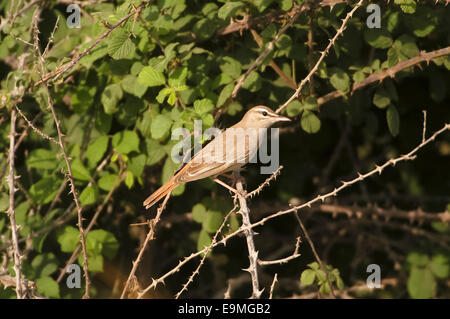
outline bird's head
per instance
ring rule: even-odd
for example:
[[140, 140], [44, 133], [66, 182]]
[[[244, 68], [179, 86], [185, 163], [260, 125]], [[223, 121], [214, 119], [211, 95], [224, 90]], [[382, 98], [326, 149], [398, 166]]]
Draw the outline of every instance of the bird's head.
[[275, 124], [279, 122], [288, 122], [292, 120], [287, 117], [283, 116], [276, 113], [272, 110], [266, 106], [260, 105], [251, 108], [244, 116], [241, 121], [241, 126], [248, 128], [268, 128]]

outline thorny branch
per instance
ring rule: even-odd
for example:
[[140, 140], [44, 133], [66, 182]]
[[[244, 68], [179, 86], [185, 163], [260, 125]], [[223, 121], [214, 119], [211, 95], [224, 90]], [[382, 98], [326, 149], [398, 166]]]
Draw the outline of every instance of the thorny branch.
[[154, 239], [156, 226], [160, 219], [160, 216], [165, 208], [170, 197], [170, 192], [165, 198], [163, 202], [158, 209], [156, 217], [152, 220], [148, 221], [149, 230], [143, 244], [135, 261], [133, 261], [133, 265], [132, 269], [124, 286], [120, 299], [124, 299], [127, 292], [129, 286], [133, 278], [135, 278], [135, 273], [142, 258], [144, 252], [149, 242]]
[[13, 252], [14, 260], [14, 266], [16, 285], [16, 292], [18, 300], [23, 298], [22, 284], [21, 261], [21, 256], [19, 247], [18, 242], [18, 236], [16, 223], [15, 218], [15, 188], [14, 183], [16, 178], [14, 173], [15, 169], [15, 139], [16, 131], [15, 127], [16, 123], [16, 114], [15, 109], [12, 109], [11, 114], [10, 142], [9, 157], [9, 169], [10, 169], [8, 178], [9, 192], [9, 206], [8, 213], [11, 225], [11, 234], [13, 243], [14, 253]]
[[[249, 255], [249, 259], [250, 263], [248, 268], [244, 270], [249, 272], [251, 276], [252, 282], [252, 299], [259, 299], [262, 293], [263, 289], [261, 291], [259, 288], [260, 283], [259, 282], [257, 265], [258, 267], [258, 253], [255, 248], [254, 239], [254, 233], [252, 229], [245, 229], [244, 232], [246, 238]], [[251, 225], [248, 206], [246, 200], [246, 193], [243, 187], [242, 182], [242, 178], [238, 174], [238, 179], [236, 183], [237, 195], [239, 202], [240, 208], [239, 212], [242, 216], [242, 226], [247, 227]]]
[[[450, 46], [445, 48], [444, 48], [433, 51], [425, 52], [420, 52], [418, 56], [412, 58], [405, 61], [402, 61], [392, 67], [370, 75], [361, 82], [353, 84], [351, 91], [352, 94], [356, 91], [373, 83], [381, 83], [385, 79], [389, 77], [394, 78], [397, 73], [401, 71], [419, 64], [425, 62], [428, 64], [434, 59], [450, 54]], [[318, 98], [317, 101], [318, 105], [320, 106], [332, 100], [345, 95], [345, 94], [338, 90], [328, 93], [323, 96]]]
[[[83, 267], [85, 279], [85, 292], [83, 298], [89, 298], [90, 280], [88, 270], [88, 263], [85, 233], [83, 227], [82, 207], [76, 190], [70, 161], [65, 148], [62, 131], [60, 125], [60, 121], [57, 116], [54, 107], [48, 84], [44, 82], [44, 86], [47, 97], [47, 102], [57, 129], [58, 139], [58, 143], [63, 155], [67, 169], [67, 177], [69, 180], [71, 191], [77, 210], [78, 216], [78, 226], [80, 234], [80, 240], [83, 256]], [[34, 48], [36, 57], [40, 67], [40, 74], [45, 77], [45, 72], [44, 59], [40, 51], [38, 33], [39, 35], [38, 22], [41, 10], [38, 6], [33, 15], [32, 26], [33, 24]]]
[[323, 195], [319, 195], [315, 198], [303, 204], [294, 206], [286, 210], [279, 211], [264, 218], [259, 221], [247, 226], [242, 226], [237, 230], [226, 236], [221, 240], [207, 247], [202, 250], [192, 254], [179, 261], [177, 265], [161, 277], [153, 280], [153, 282], [144, 289], [141, 294], [143, 294], [156, 287], [159, 283], [163, 283], [165, 279], [177, 272], [182, 267], [191, 260], [203, 254], [211, 249], [220, 245], [224, 245], [232, 238], [245, 231], [262, 225], [272, 219], [295, 212], [305, 208], [311, 208], [312, 205], [318, 202], [338, 195], [343, 190], [377, 173], [381, 174], [385, 168], [395, 165], [400, 162], [410, 160], [414, 160], [417, 152], [425, 146], [435, 140], [441, 134], [450, 129], [450, 123], [447, 123], [444, 127], [437, 131], [430, 137], [418, 145], [407, 154], [389, 160], [380, 166], [377, 166], [365, 174], [359, 174], [358, 177], [348, 181], [343, 181], [341, 186], [328, 193]]

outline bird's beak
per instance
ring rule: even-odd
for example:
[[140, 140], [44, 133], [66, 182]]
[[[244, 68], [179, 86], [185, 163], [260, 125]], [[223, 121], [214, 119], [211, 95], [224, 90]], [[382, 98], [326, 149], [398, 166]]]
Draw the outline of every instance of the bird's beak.
[[279, 116], [276, 118], [277, 122], [290, 122], [291, 120], [290, 118], [283, 116]]

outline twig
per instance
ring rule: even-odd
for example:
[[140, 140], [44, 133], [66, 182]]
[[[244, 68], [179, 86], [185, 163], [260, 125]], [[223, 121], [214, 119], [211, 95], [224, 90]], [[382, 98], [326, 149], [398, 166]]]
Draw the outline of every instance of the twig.
[[[114, 185], [105, 197], [101, 205], [98, 206], [91, 220], [88, 225], [88, 226], [85, 230], [85, 234], [87, 235], [95, 224], [99, 216], [105, 205], [109, 202], [111, 198], [118, 186], [121, 182], [123, 178], [119, 176], [122, 174], [120, 172], [119, 175], [116, 179]], [[79, 242], [76, 248], [66, 263], [66, 264], [61, 270], [57, 280], [58, 284], [60, 282], [66, 273], [67, 268], [74, 263], [78, 256], [80, 252], [80, 244]]]
[[[381, 83], [385, 78], [389, 77], [393, 78], [395, 74], [405, 69], [424, 62], [428, 63], [434, 59], [443, 56], [450, 54], [450, 46], [438, 50], [427, 52], [420, 52], [418, 56], [412, 58], [405, 61], [402, 61], [392, 67], [376, 73], [369, 75], [366, 79], [361, 82], [353, 84], [352, 88], [351, 93], [353, 93], [357, 90], [367, 86], [370, 84], [377, 82]], [[341, 91], [337, 90], [318, 98], [317, 102], [319, 106], [320, 106], [332, 100], [345, 95]]]
[[296, 212], [295, 215], [300, 227], [302, 230], [310, 246], [314, 256], [316, 260], [319, 264], [321, 269], [324, 273], [326, 277], [327, 282], [330, 288], [331, 294], [335, 299], [336, 297], [335, 293], [331, 282], [329, 278], [329, 274], [317, 252], [313, 243], [306, 228], [300, 218], [298, 212]]
[[[245, 229], [244, 232], [246, 238], [249, 255], [249, 261], [250, 263], [248, 268], [244, 270], [249, 272], [251, 276], [252, 282], [252, 299], [259, 299], [262, 293], [263, 289], [261, 291], [259, 288], [259, 281], [257, 268], [258, 264], [258, 252], [256, 251], [253, 236], [254, 234], [252, 229]], [[243, 187], [242, 182], [242, 178], [238, 174], [238, 179], [236, 183], [237, 194], [239, 202], [240, 208], [239, 212], [242, 216], [242, 227], [249, 227], [251, 224], [249, 215], [249, 211], [246, 200], [246, 193]]]
[[450, 211], [447, 210], [439, 213], [433, 213], [425, 212], [420, 208], [413, 210], [400, 210], [395, 207], [388, 209], [379, 207], [376, 205], [372, 205], [367, 207], [355, 206], [357, 205], [350, 206], [335, 204], [321, 204], [313, 209], [325, 213], [329, 213], [335, 216], [339, 214], [345, 215], [348, 217], [362, 218], [364, 216], [369, 216], [372, 218], [382, 218], [388, 221], [393, 218], [407, 219], [411, 222], [415, 221], [422, 222], [426, 221], [430, 222], [435, 221], [440, 221], [444, 223], [450, 222]]
[[297, 237], [297, 241], [296, 242], [294, 251], [291, 255], [284, 258], [279, 259], [275, 260], [266, 261], [258, 259], [258, 264], [262, 266], [286, 263], [301, 256], [299, 252], [299, 249], [301, 241], [301, 237]]
[[[58, 143], [63, 155], [67, 169], [67, 177], [69, 180], [71, 191], [77, 209], [78, 217], [78, 226], [80, 234], [80, 239], [83, 255], [83, 265], [85, 280], [85, 292], [82, 298], [89, 298], [90, 280], [88, 270], [88, 262], [85, 235], [83, 227], [82, 207], [76, 190], [70, 161], [66, 151], [63, 139], [63, 134], [60, 125], [60, 121], [57, 116], [53, 105], [53, 101], [47, 83], [44, 83], [44, 87], [47, 95], [47, 102], [52, 114], [56, 127], [58, 135]], [[38, 26], [38, 20], [40, 13], [40, 7], [34, 13], [32, 23], [33, 23], [35, 52], [37, 55], [38, 61], [40, 65], [40, 74], [45, 76], [45, 71], [44, 60], [39, 48], [39, 40], [38, 35], [39, 31]]]
[[155, 232], [156, 226], [159, 220], [160, 220], [160, 216], [166, 206], [171, 193], [166, 195], [166, 196], [163, 202], [159, 208], [158, 208], [156, 217], [148, 222], [149, 230], [143, 244], [135, 261], [133, 261], [133, 265], [132, 269], [124, 286], [120, 299], [124, 299], [132, 278], [135, 278], [135, 273], [142, 258], [144, 252], [149, 242], [154, 239]]
[[10, 169], [8, 178], [9, 190], [9, 200], [10, 204], [9, 206], [8, 213], [11, 225], [11, 234], [13, 243], [14, 251], [14, 266], [16, 285], [16, 289], [17, 299], [23, 299], [22, 284], [21, 261], [21, 256], [19, 247], [18, 242], [18, 236], [16, 223], [15, 218], [15, 188], [14, 184], [15, 178], [15, 138], [16, 132], [15, 128], [16, 122], [16, 114], [15, 109], [11, 109], [11, 114], [10, 142], [9, 157], [9, 169]]
[[33, 122], [36, 120], [34, 118], [32, 123], [25, 115], [20, 109], [17, 105], [15, 107], [19, 113], [25, 121], [29, 127], [30, 127], [39, 135], [45, 139], [46, 139], [54, 143], [59, 146], [59, 144], [57, 140], [52, 137], [51, 137], [44, 133], [35, 126]]
[[242, 86], [247, 78], [253, 70], [257, 68], [257, 67], [267, 56], [274, 48], [276, 43], [281, 36], [293, 24], [302, 11], [306, 10], [307, 6], [303, 4], [300, 8], [297, 4], [292, 11], [292, 15], [288, 23], [280, 29], [272, 41], [268, 43], [265, 50], [261, 53], [244, 74], [240, 77], [235, 86], [232, 92], [231, 99], [235, 99], [239, 90]]
[[326, 48], [321, 54], [318, 60], [307, 76], [302, 80], [298, 88], [294, 94], [282, 105], [276, 110], [276, 113], [280, 113], [294, 100], [298, 97], [306, 83], [309, 82], [313, 75], [317, 71], [320, 64], [333, 46], [338, 37], [342, 34], [346, 27], [346, 25], [349, 20], [357, 9], [363, 4], [363, 0], [360, 0], [354, 7], [347, 15], [343, 20], [341, 27], [337, 31], [335, 35], [329, 42]]
[[[297, 88], [297, 84], [288, 76], [280, 69], [274, 61], [274, 60], [269, 61], [269, 65], [280, 77], [283, 81], [293, 89], [295, 90]], [[250, 29], [252, 35], [255, 41], [261, 49], [263, 43], [262, 39], [259, 35], [254, 29]]]
[[273, 179], [274, 181], [279, 174], [280, 176], [281, 170], [283, 167], [284, 166], [279, 166], [279, 168], [268, 178], [260, 185], [254, 190], [246, 195], [246, 198], [251, 198], [260, 193], [264, 187], [268, 186]]
[[273, 299], [273, 295], [275, 284], [278, 282], [277, 277], [277, 272], [274, 276], [272, 284], [270, 290], [269, 299]]
[[199, 272], [205, 261], [208, 254], [212, 248], [211, 247], [217, 242], [217, 238], [226, 224], [226, 223], [231, 215], [237, 208], [236, 204], [228, 213], [224, 218], [224, 219], [221, 225], [216, 232], [212, 239], [212, 240], [211, 244], [206, 248], [210, 248], [203, 254], [203, 256], [199, 264], [188, 280], [183, 286], [181, 290], [176, 294], [175, 298], [178, 299], [185, 290], [186, 292], [189, 285], [189, 284], [193, 282], [194, 277], [199, 274]]
[[423, 127], [422, 142], [424, 142], [426, 137], [426, 122], [427, 114], [426, 110], [423, 110], [423, 114], [424, 118], [423, 123]]

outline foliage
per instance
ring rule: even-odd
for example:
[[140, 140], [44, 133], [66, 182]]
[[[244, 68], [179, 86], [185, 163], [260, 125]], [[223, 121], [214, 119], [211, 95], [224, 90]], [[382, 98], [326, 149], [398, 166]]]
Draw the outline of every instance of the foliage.
[[[273, 67], [271, 60], [289, 80], [297, 84], [307, 75], [352, 6], [342, 2], [333, 6], [317, 6], [308, 0], [254, 1], [154, 0], [117, 27], [112, 27], [142, 2], [137, 0], [94, 3], [84, 4], [80, 28], [68, 28], [66, 5], [59, 1], [42, 1], [17, 16], [12, 15], [20, 9], [5, 1], [0, 4], [0, 178], [0, 250], [9, 274], [13, 274], [13, 261], [9, 252], [11, 233], [8, 216], [9, 190], [7, 181], [10, 115], [16, 105], [39, 130], [29, 128], [21, 114], [17, 118], [18, 139], [25, 132], [15, 154], [17, 187], [15, 211], [21, 248], [25, 255], [22, 261], [24, 276], [35, 283], [39, 294], [52, 298], [81, 297], [82, 291], [71, 290], [57, 280], [60, 271], [78, 245], [80, 237], [76, 224], [76, 213], [66, 177], [67, 168], [58, 145], [42, 137], [42, 133], [58, 140], [44, 85], [35, 85], [42, 77], [34, 46], [32, 19], [37, 6], [41, 6], [39, 29], [40, 50], [44, 53], [45, 74], [55, 74], [107, 32], [111, 31], [70, 69], [59, 77], [53, 76], [48, 81], [51, 97], [61, 126], [85, 220], [85, 228], [99, 211], [97, 221], [86, 237], [89, 270], [93, 278], [93, 290], [98, 297], [116, 297], [104, 273], [127, 275], [146, 231], [145, 227], [129, 226], [153, 215], [141, 206], [145, 197], [170, 178], [180, 165], [171, 160], [171, 149], [179, 141], [170, 139], [173, 129], [185, 128], [192, 132], [195, 120], [202, 120], [202, 130], [217, 126], [222, 128], [236, 123], [250, 106], [263, 104], [275, 109], [295, 92]], [[381, 28], [369, 29], [365, 24], [368, 15], [364, 6], [357, 11], [298, 99], [289, 104], [283, 112], [295, 120], [290, 128], [280, 130], [280, 161], [284, 168], [279, 179], [251, 203], [252, 219], [287, 206], [288, 201], [311, 198], [319, 192], [333, 189], [341, 180], [409, 150], [422, 140], [422, 110], [427, 110], [427, 135], [449, 120], [450, 56], [443, 55], [422, 63], [420, 69], [412, 66], [396, 70], [387, 78], [353, 91], [354, 86], [394, 68], [403, 62], [419, 56], [421, 51], [431, 52], [449, 46], [450, 8], [442, 2], [396, 1], [381, 3]], [[448, 244], [442, 247], [430, 238], [449, 235], [427, 225], [418, 225], [433, 236], [413, 235], [401, 228], [387, 229], [368, 218], [366, 224], [357, 222], [329, 228], [342, 223], [323, 214], [308, 215], [307, 228], [312, 230], [314, 242], [319, 242], [327, 265], [330, 282], [340, 289], [366, 277], [358, 268], [371, 263], [383, 263], [383, 274], [399, 278], [401, 289], [386, 291], [388, 297], [428, 298], [449, 296], [448, 286], [438, 284], [449, 278]], [[173, 268], [178, 260], [209, 245], [234, 203], [229, 193], [208, 179], [175, 188], [157, 231], [156, 242], [148, 258], [149, 271], [160, 274]], [[368, 206], [378, 204], [387, 209], [394, 205], [406, 210], [421, 209], [434, 212], [448, 209], [450, 191], [448, 161], [450, 142], [448, 136], [429, 147], [413, 162], [397, 166], [381, 176], [354, 187], [335, 202]], [[211, 267], [202, 269], [198, 280], [209, 285], [195, 285], [187, 292], [194, 297], [210, 297], [223, 288], [227, 278], [237, 277], [248, 264], [245, 242], [239, 237], [224, 248], [220, 246], [207, 256]], [[300, 271], [302, 285], [317, 284], [321, 293], [328, 295], [330, 288], [319, 265], [302, 252], [301, 260], [273, 269], [263, 269], [270, 274], [275, 272], [297, 282]], [[298, 235], [298, 226], [290, 220], [265, 225], [255, 240], [262, 257], [285, 247]], [[280, 37], [269, 54], [245, 80], [236, 98], [230, 99], [236, 84], [289, 19], [288, 13], [300, 5], [310, 6]], [[185, 269], [155, 295], [173, 296], [193, 270]], [[265, 180], [251, 164], [245, 174], [249, 191]], [[257, 44], [248, 28], [226, 29], [246, 20], [248, 16], [259, 22], [250, 27], [261, 37], [262, 47]], [[241, 224], [240, 218], [232, 214], [221, 235], [235, 231]], [[393, 244], [368, 244], [358, 237], [373, 234]], [[346, 138], [327, 174], [323, 173], [330, 162], [344, 131]], [[0, 297], [13, 298], [14, 294], [0, 286]], [[396, 201], [395, 195], [414, 196], [414, 201]], [[395, 268], [393, 256], [400, 255], [402, 269]], [[372, 194], [382, 194], [382, 201], [370, 200]], [[332, 99], [323, 100], [329, 92], [337, 92]], [[312, 36], [313, 47], [307, 47], [308, 36]], [[424, 200], [437, 195], [441, 198], [435, 201]], [[83, 265], [81, 254], [76, 263]]]

